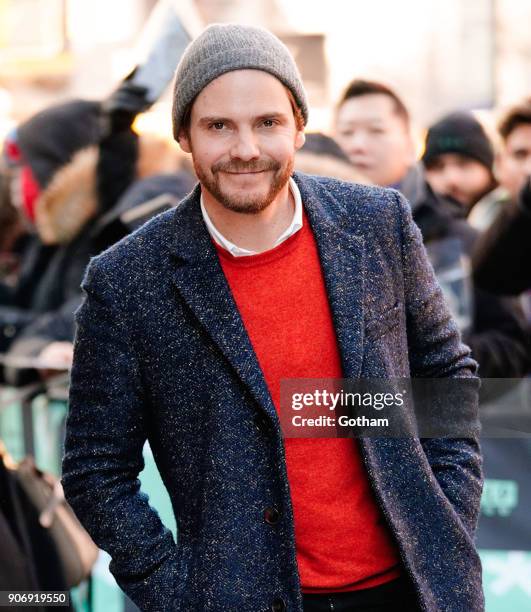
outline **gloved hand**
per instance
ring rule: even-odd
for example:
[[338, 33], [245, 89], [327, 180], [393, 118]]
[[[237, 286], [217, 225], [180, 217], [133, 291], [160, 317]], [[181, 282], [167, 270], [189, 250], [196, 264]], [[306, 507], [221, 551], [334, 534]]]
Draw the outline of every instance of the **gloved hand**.
[[136, 116], [150, 107], [152, 103], [147, 98], [148, 88], [133, 83], [132, 79], [136, 71], [135, 69], [123, 80], [115, 91], [106, 99], [102, 102], [103, 120], [103, 136], [111, 134], [125, 131], [130, 128]]

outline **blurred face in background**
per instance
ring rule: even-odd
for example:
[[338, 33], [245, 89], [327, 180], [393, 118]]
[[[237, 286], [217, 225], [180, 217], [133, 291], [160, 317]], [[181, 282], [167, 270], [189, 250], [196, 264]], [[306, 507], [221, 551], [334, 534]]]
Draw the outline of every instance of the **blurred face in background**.
[[493, 178], [490, 171], [480, 162], [468, 156], [456, 153], [444, 153], [434, 158], [426, 168], [426, 178], [434, 191], [454, 199], [466, 208], [470, 208], [493, 187]]
[[415, 161], [414, 148], [408, 125], [405, 119], [397, 113], [395, 102], [387, 95], [378, 93], [358, 96], [347, 99], [339, 108], [336, 115], [335, 130], [335, 138], [357, 170], [375, 184], [385, 186], [395, 184], [402, 180]]
[[497, 157], [497, 162], [496, 166], [498, 179], [500, 183], [509, 193], [512, 199], [516, 199], [527, 177], [531, 175], [531, 124], [520, 124], [512, 130], [505, 140]]

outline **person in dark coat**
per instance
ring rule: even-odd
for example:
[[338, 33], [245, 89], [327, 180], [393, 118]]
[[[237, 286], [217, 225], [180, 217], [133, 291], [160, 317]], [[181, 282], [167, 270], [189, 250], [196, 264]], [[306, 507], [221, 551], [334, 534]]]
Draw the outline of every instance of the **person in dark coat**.
[[501, 185], [506, 191], [505, 201], [497, 217], [487, 232], [478, 240], [473, 259], [475, 281], [483, 288], [497, 294], [517, 295], [531, 288], [531, 97], [507, 110], [498, 127], [502, 143], [498, 156], [498, 171]]
[[[0, 307], [0, 352], [5, 352], [20, 331], [42, 314], [60, 308], [77, 290], [79, 276], [83, 271], [86, 255], [80, 254], [79, 258], [73, 258], [74, 243], [67, 252], [57, 243], [45, 243], [36, 227], [36, 204], [41, 196], [50, 188], [52, 180], [59, 170], [70, 163], [79, 150], [96, 144], [99, 138], [100, 103], [95, 102], [74, 100], [42, 111], [18, 127], [4, 153], [11, 158], [13, 168], [9, 179], [13, 184], [9, 191], [20, 199], [13, 203], [25, 223], [31, 227], [32, 234], [23, 256], [17, 284], [4, 294]], [[67, 269], [73, 269], [79, 260], [83, 261], [75, 273], [69, 275]]]
[[[484, 610], [480, 559], [473, 544], [483, 480], [479, 445], [477, 398], [469, 405], [467, 434], [456, 438], [392, 438], [284, 439], [279, 420], [281, 379], [431, 377], [477, 383], [476, 366], [443, 299], [406, 200], [396, 191], [292, 172], [295, 152], [302, 146], [309, 107], [294, 59], [276, 37], [263, 29], [226, 24], [209, 26], [188, 48], [176, 72], [173, 111], [174, 136], [192, 157], [200, 183], [180, 205], [156, 217], [91, 261], [82, 284], [87, 297], [78, 311], [62, 477], [65, 496], [97, 544], [111, 555], [110, 569], [123, 590], [143, 611], [315, 611], [326, 605], [344, 609], [394, 611]], [[141, 491], [138, 479], [147, 438], [172, 502], [178, 528], [177, 544]]]
[[[71, 366], [72, 344], [75, 332], [74, 313], [82, 301], [81, 280], [90, 257], [142, 225], [152, 216], [177, 204], [191, 189], [195, 183], [195, 178], [188, 170], [184, 169], [176, 173], [159, 175], [136, 181], [107, 213], [98, 217], [72, 242], [68, 243], [56, 265], [47, 269], [47, 275], [58, 282], [63, 281], [56, 289], [63, 292], [64, 302], [49, 310], [45, 310], [23, 327], [9, 346], [8, 357], [13, 365], [4, 369], [5, 382], [17, 386], [39, 379], [38, 371], [24, 365], [25, 358], [40, 358], [44, 364], [47, 360], [65, 368]], [[66, 203], [71, 196], [66, 192], [58, 195], [60, 201]], [[69, 284], [64, 272], [68, 272], [71, 279]], [[76, 197], [80, 193], [76, 187]], [[58, 210], [58, 220], [62, 216]]]
[[525, 375], [530, 368], [529, 341], [529, 330], [520, 304], [515, 300], [494, 295], [483, 290], [472, 282], [470, 257], [478, 234], [466, 221], [466, 209], [457, 202], [436, 194], [426, 181], [422, 166], [414, 163], [414, 152], [407, 109], [395, 93], [383, 84], [369, 81], [356, 80], [350, 84], [338, 106], [336, 117], [336, 137], [356, 168], [378, 184], [395, 187], [405, 195], [412, 208], [413, 218], [420, 229], [431, 260], [453, 313], [460, 325], [464, 340], [472, 348], [472, 354], [479, 364], [479, 373], [484, 378], [517, 378]]
[[475, 281], [478, 285], [495, 294], [506, 295], [518, 295], [531, 289], [531, 175], [516, 201], [509, 201], [500, 212], [489, 229], [480, 237], [475, 247], [473, 259], [473, 272]]
[[[97, 245], [112, 244], [122, 237], [138, 228], [156, 214], [173, 207], [191, 190], [196, 181], [192, 174], [184, 169], [177, 173], [156, 175], [135, 182], [123, 195], [112, 209], [98, 219], [96, 224], [92, 226], [92, 235]], [[66, 359], [70, 355], [75, 332], [74, 314], [83, 299], [80, 288], [60, 308], [40, 316], [21, 331], [10, 347], [9, 356], [15, 364], [18, 358], [40, 356], [45, 362], [46, 352], [42, 358], [42, 352], [50, 345], [59, 343], [64, 344]], [[7, 367], [5, 373], [6, 382], [16, 386], [33, 381], [36, 377], [36, 372], [29, 369]], [[78, 271], [83, 276], [84, 268]], [[67, 360], [66, 365], [70, 365], [72, 360]]]
[[[73, 314], [83, 298], [80, 286], [85, 268], [91, 257], [120, 239], [137, 226], [133, 219], [147, 220], [150, 216], [141, 212], [129, 220], [122, 217], [128, 207], [139, 204], [138, 199], [121, 201], [121, 196], [136, 179], [161, 171], [171, 172], [180, 169], [182, 158], [177, 151], [160, 139], [146, 136], [139, 139], [129, 128], [133, 115], [129, 114], [129, 124], [121, 117], [121, 122], [107, 134], [102, 129], [105, 104], [76, 101], [47, 109], [21, 126], [17, 131], [22, 158], [39, 183], [36, 199], [27, 207], [37, 232], [25, 257], [19, 280], [9, 299], [0, 306], [0, 320], [4, 332], [1, 350], [8, 351], [8, 360], [15, 365], [36, 358], [66, 369], [71, 365], [74, 330]], [[15, 367], [3, 370], [7, 383], [19, 385], [39, 377], [36, 370]], [[174, 176], [175, 188], [182, 198], [194, 184], [186, 170]]]

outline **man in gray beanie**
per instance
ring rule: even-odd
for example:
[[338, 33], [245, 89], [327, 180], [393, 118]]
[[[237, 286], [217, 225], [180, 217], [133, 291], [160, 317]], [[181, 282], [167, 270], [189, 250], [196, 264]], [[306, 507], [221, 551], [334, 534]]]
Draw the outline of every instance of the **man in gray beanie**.
[[[261, 29], [229, 24], [209, 26], [188, 48], [176, 73], [173, 113], [174, 136], [191, 156], [200, 183], [176, 208], [158, 216], [101, 255], [92, 259], [82, 284], [87, 296], [78, 313], [62, 480], [66, 497], [97, 544], [111, 555], [110, 569], [121, 587], [142, 610], [196, 612], [318, 611], [482, 611], [481, 564], [473, 543], [482, 484], [481, 461], [477, 437], [477, 404], [471, 406], [468, 434], [455, 439], [420, 438], [417, 433], [406, 438], [356, 437], [352, 429], [339, 438], [334, 426], [325, 438], [308, 429], [297, 437], [284, 436], [281, 379], [298, 385], [297, 379], [387, 379], [397, 377], [475, 378], [476, 365], [462, 341], [430, 267], [407, 202], [395, 191], [292, 172], [295, 151], [302, 146], [309, 107], [294, 59], [279, 39]], [[172, 502], [178, 529], [177, 543], [139, 489], [138, 475], [147, 438]]]
[[173, 104], [173, 125], [174, 137], [178, 139], [179, 131], [186, 111], [199, 93], [211, 82], [225, 73], [243, 69], [253, 69], [267, 72], [279, 79], [292, 93], [306, 123], [308, 119], [308, 107], [305, 92], [297, 66], [288, 50], [279, 39], [266, 30], [231, 24], [216, 24], [209, 27], [189, 46], [176, 71]]

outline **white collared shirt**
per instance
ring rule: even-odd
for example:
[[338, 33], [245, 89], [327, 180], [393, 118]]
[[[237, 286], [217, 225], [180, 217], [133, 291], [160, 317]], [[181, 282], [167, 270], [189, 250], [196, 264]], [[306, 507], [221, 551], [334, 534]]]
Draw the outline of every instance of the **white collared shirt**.
[[[203, 202], [203, 197], [201, 194], [200, 202], [201, 210], [204, 221], [211, 236], [215, 242], [236, 257], [255, 255], [259, 253], [258, 252], [245, 249], [237, 246], [222, 235], [216, 228], [212, 222], [207, 212]], [[288, 227], [276, 240], [272, 248], [274, 248], [279, 245], [302, 228], [303, 224], [303, 217], [302, 202], [300, 192], [294, 180], [290, 177], [288, 184], [295, 203], [295, 209], [293, 219]]]

